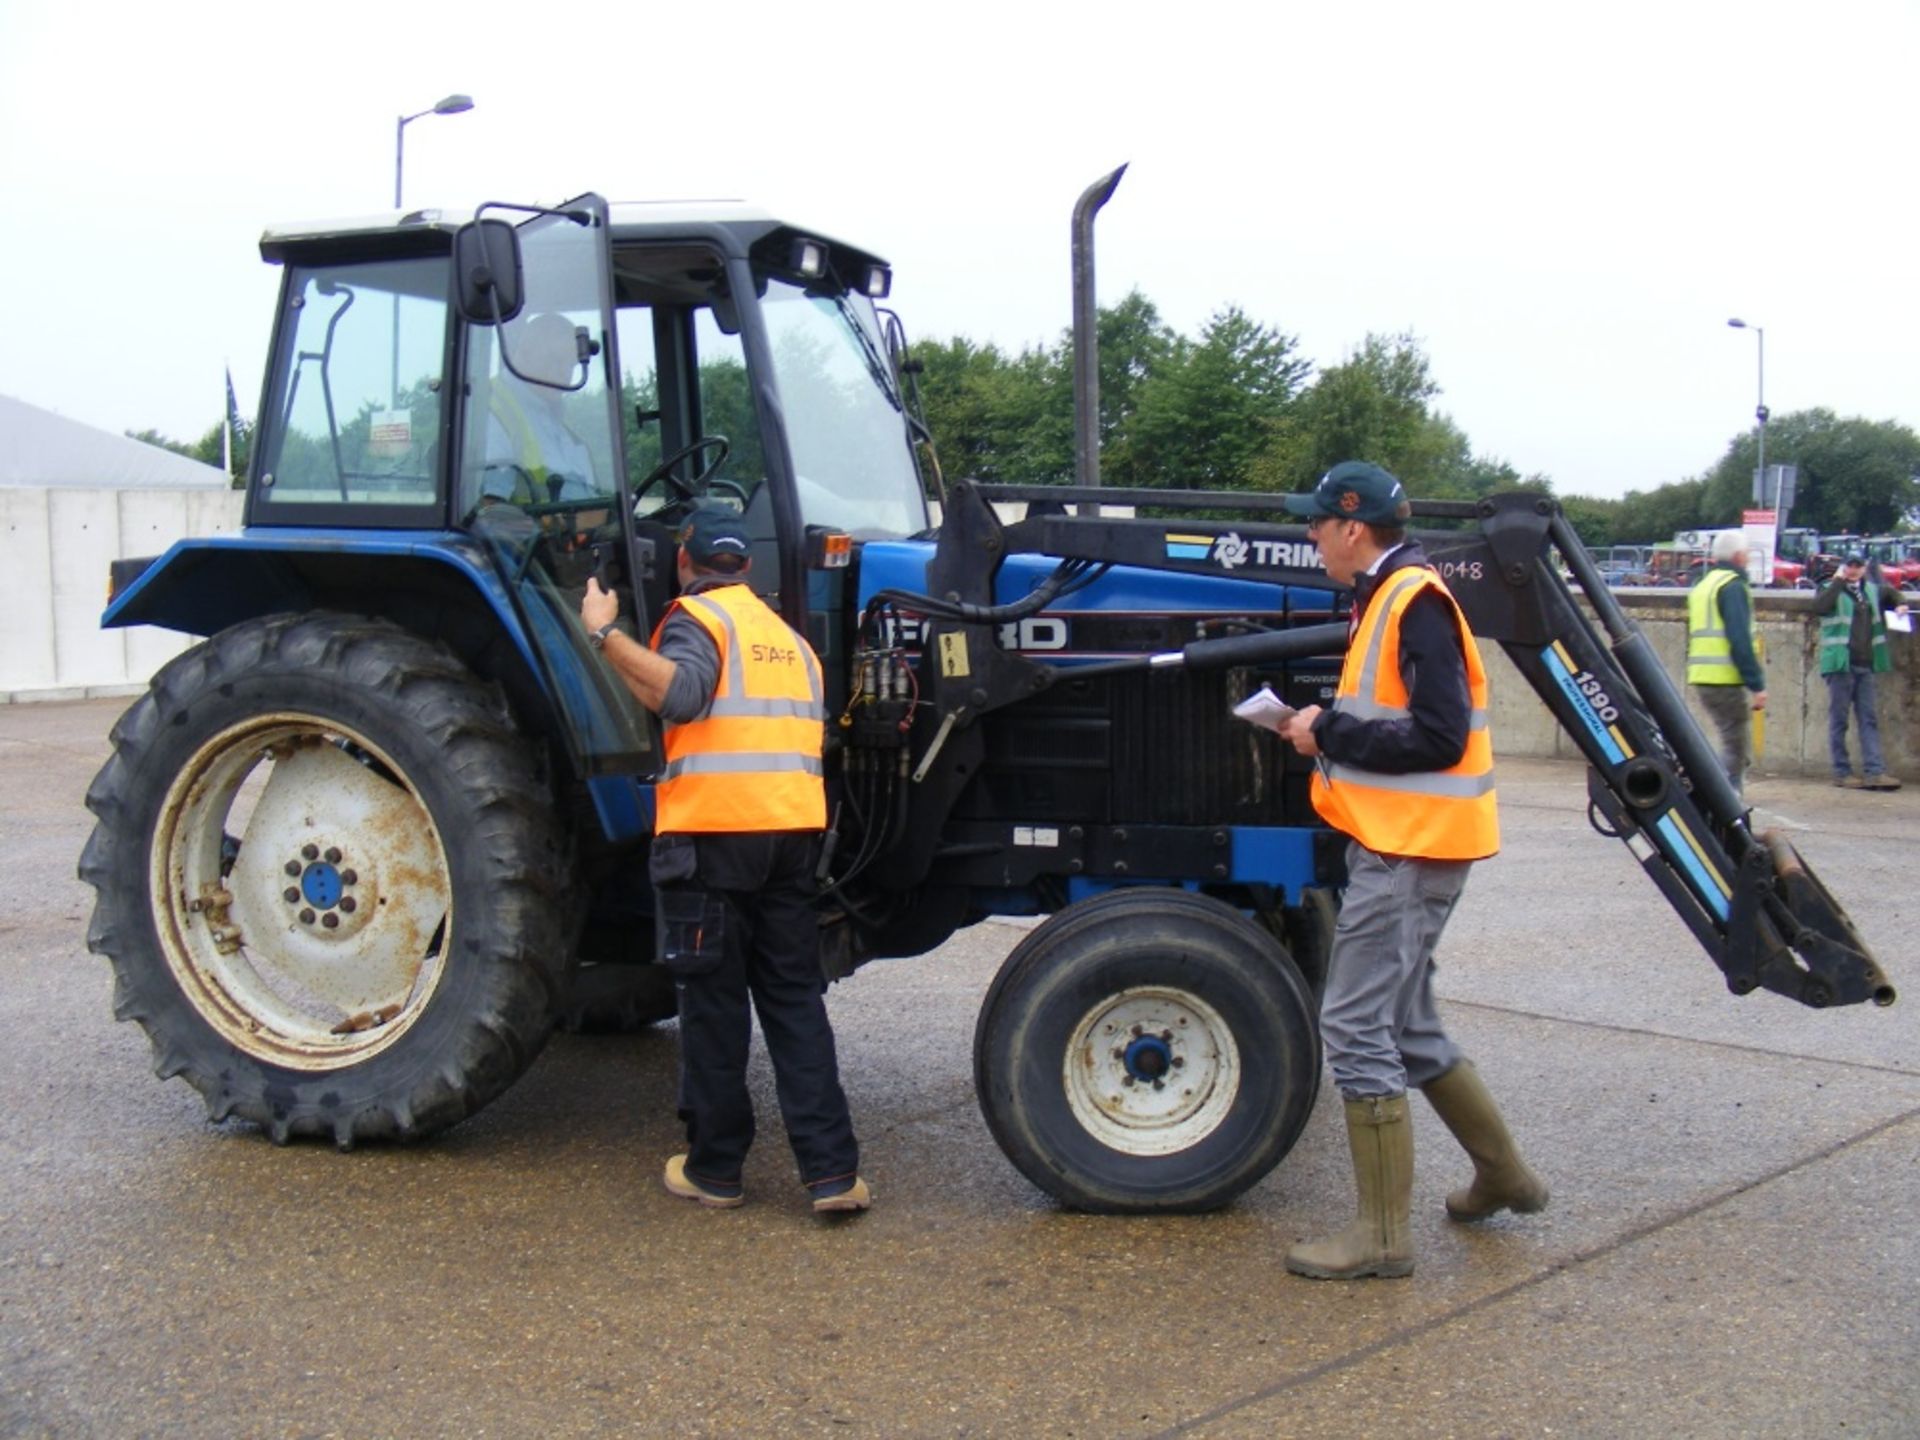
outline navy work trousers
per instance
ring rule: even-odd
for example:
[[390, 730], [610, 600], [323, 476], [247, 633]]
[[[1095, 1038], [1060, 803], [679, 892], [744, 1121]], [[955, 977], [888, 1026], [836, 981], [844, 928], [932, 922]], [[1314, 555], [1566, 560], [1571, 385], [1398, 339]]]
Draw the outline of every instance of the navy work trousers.
[[725, 932], [718, 963], [703, 973], [676, 976], [681, 1038], [680, 1116], [688, 1128], [688, 1174], [723, 1190], [737, 1186], [756, 1128], [746, 1078], [751, 1029], [749, 999], [758, 1014], [774, 1069], [778, 1102], [802, 1181], [811, 1188], [850, 1178], [858, 1171], [858, 1149], [838, 1071], [834, 1039], [824, 1001], [817, 918], [811, 904], [818, 836], [810, 832], [697, 835], [697, 884], [725, 907]]

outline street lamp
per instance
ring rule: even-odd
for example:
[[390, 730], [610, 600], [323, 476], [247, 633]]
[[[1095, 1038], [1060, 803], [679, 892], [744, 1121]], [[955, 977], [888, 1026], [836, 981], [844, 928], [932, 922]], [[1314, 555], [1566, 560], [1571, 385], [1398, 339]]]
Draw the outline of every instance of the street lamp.
[[1765, 504], [1765, 429], [1769, 414], [1764, 401], [1764, 327], [1752, 325], [1740, 318], [1730, 318], [1726, 323], [1732, 328], [1753, 330], [1758, 342], [1758, 396], [1756, 410], [1757, 464], [1757, 485], [1753, 500], [1756, 505]]
[[405, 126], [412, 121], [430, 114], [448, 115], [462, 113], [473, 108], [473, 102], [470, 96], [456, 93], [446, 96], [428, 110], [398, 117], [396, 127], [396, 143], [394, 205], [397, 210], [402, 206], [402, 180], [404, 137]]

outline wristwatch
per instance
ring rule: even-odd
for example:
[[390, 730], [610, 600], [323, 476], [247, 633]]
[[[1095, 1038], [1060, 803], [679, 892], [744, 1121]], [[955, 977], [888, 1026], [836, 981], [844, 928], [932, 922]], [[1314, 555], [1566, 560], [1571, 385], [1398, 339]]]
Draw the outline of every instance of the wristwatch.
[[609, 635], [615, 631], [618, 623], [616, 619], [589, 633], [588, 642], [595, 651], [602, 651]]

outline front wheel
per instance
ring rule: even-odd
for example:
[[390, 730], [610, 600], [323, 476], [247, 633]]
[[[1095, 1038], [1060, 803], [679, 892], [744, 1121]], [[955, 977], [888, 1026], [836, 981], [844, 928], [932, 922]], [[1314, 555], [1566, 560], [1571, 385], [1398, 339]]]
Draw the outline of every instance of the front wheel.
[[1140, 1213], [1209, 1210], [1223, 1205], [1265, 1176], [1294, 1145], [1311, 1111], [1320, 1076], [1320, 1046], [1310, 990], [1277, 939], [1220, 901], [1176, 889], [1119, 890], [1073, 905], [1032, 932], [1008, 957], [985, 999], [974, 1039], [976, 1091], [989, 1128], [1017, 1169], [1062, 1203], [1087, 1211]]
[[170, 663], [113, 729], [113, 753], [86, 796], [97, 821], [79, 868], [98, 893], [87, 943], [114, 965], [116, 1014], [147, 1029], [162, 1078], [181, 1074], [201, 1092], [215, 1121], [234, 1115], [263, 1125], [274, 1139], [323, 1134], [344, 1147], [362, 1138], [420, 1136], [459, 1121], [505, 1089], [535, 1057], [549, 1029], [563, 960], [566, 867], [548, 793], [499, 696], [440, 647], [384, 622], [317, 614], [266, 618], [232, 627]]

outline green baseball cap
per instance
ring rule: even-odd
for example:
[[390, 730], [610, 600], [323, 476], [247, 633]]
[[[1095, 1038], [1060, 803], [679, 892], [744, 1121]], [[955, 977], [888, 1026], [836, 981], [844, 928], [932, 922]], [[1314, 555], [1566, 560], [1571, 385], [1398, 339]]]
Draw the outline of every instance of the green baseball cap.
[[1372, 462], [1350, 461], [1337, 464], [1306, 494], [1286, 496], [1284, 502], [1286, 510], [1294, 515], [1357, 520], [1373, 524], [1395, 526], [1404, 524], [1411, 516], [1411, 506], [1403, 486], [1390, 472]]

